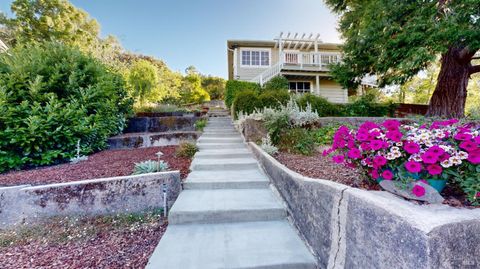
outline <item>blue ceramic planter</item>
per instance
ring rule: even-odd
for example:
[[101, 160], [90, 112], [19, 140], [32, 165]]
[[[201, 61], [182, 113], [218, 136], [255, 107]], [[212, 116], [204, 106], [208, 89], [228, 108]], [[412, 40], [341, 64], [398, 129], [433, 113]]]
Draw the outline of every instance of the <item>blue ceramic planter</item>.
[[446, 186], [447, 182], [447, 180], [439, 179], [428, 179], [427, 181], [431, 187], [435, 188], [440, 194]]

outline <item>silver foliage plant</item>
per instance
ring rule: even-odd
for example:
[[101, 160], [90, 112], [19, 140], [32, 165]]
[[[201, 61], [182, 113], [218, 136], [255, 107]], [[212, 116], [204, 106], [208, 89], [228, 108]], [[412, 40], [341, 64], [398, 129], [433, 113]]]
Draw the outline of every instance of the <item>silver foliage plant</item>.
[[135, 175], [149, 173], [160, 172], [168, 170], [169, 166], [167, 162], [162, 161], [158, 161], [148, 160], [139, 163], [135, 163], [135, 165], [133, 173]]
[[269, 135], [266, 136], [268, 137], [262, 138], [262, 142], [260, 146], [262, 149], [263, 150], [270, 155], [276, 155], [274, 154], [278, 153], [278, 148], [272, 144], [271, 140]]

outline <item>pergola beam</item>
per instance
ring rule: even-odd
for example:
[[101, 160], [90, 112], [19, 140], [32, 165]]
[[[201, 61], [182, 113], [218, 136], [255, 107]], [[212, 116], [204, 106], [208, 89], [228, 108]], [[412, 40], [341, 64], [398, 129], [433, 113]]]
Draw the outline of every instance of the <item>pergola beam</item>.
[[319, 40], [320, 35], [318, 34], [314, 37], [313, 33], [311, 33], [307, 38], [307, 34], [303, 33], [303, 34], [296, 33], [292, 35], [293, 34], [289, 32], [285, 35], [285, 37], [283, 32], [281, 32], [279, 36], [273, 40], [276, 40], [275, 48], [290, 49], [294, 49], [294, 50], [298, 49], [302, 50], [306, 47], [307, 50], [311, 48], [316, 43], [322, 43], [320, 39]]

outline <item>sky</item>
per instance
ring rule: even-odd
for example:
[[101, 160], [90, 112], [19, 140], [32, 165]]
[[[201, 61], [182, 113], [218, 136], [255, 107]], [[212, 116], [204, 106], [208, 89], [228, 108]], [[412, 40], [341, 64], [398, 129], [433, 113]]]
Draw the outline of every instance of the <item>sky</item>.
[[[117, 37], [125, 48], [131, 52], [154, 56], [165, 61], [170, 68], [177, 71], [184, 71], [186, 67], [193, 65], [202, 73], [227, 78], [227, 55], [226, 40], [231, 39], [247, 39], [272, 40], [281, 32], [318, 33], [323, 42], [340, 42], [340, 38], [336, 28], [336, 18], [321, 0], [164, 0], [70, 0], [74, 5], [86, 11], [100, 23], [102, 36], [113, 35]], [[9, 13], [12, 0], [0, 0], [0, 11]]]

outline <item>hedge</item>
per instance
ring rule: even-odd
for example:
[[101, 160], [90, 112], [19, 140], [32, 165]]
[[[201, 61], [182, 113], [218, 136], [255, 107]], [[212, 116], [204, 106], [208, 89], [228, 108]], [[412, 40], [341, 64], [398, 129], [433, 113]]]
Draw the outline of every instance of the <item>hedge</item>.
[[231, 107], [236, 96], [239, 92], [246, 91], [260, 92], [261, 88], [259, 84], [251, 82], [235, 80], [230, 80], [226, 82], [225, 95], [225, 103], [228, 108], [230, 108]]

